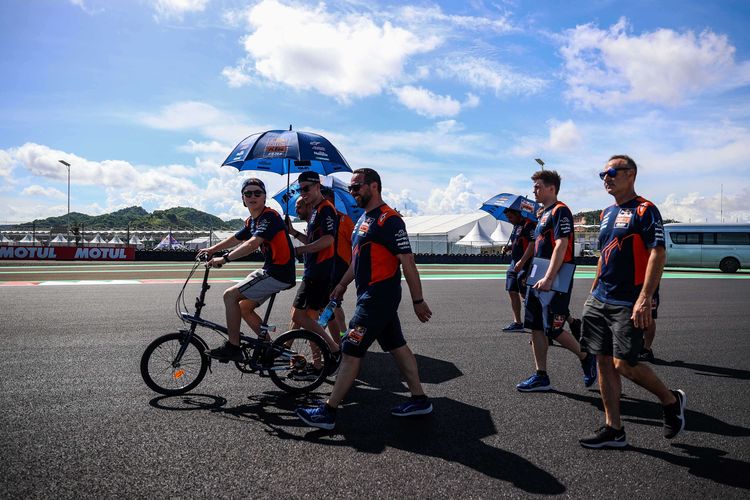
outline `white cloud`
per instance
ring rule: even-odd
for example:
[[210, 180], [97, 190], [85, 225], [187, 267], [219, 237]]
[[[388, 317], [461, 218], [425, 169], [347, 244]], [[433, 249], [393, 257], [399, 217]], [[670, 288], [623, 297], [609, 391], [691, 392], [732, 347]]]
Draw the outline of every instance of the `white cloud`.
[[445, 14], [439, 6], [433, 6], [425, 7], [409, 5], [401, 8], [395, 17], [410, 25], [436, 27], [440, 25], [471, 31], [484, 30], [489, 30], [498, 33], [505, 33], [517, 31], [519, 30], [511, 23], [507, 16], [501, 16], [496, 18], [486, 17], [454, 15]]
[[226, 116], [223, 112], [211, 105], [202, 102], [194, 101], [183, 101], [171, 104], [164, 107], [157, 113], [147, 114], [140, 117], [140, 122], [152, 128], [168, 130], [181, 130], [204, 127], [218, 123], [224, 120]]
[[181, 20], [185, 14], [204, 11], [210, 0], [154, 0], [153, 7], [156, 13], [154, 17], [158, 20], [163, 19], [174, 19]]
[[225, 67], [222, 71], [222, 76], [226, 79], [229, 86], [233, 88], [238, 88], [250, 84], [254, 79], [246, 73], [246, 69], [241, 66], [236, 67]]
[[[343, 101], [353, 98], [379, 94], [385, 87], [400, 79], [409, 56], [433, 50], [441, 42], [436, 36], [423, 36], [398, 27], [387, 21], [380, 24], [368, 13], [343, 13], [328, 11], [323, 3], [313, 8], [300, 5], [287, 5], [275, 0], [263, 0], [247, 11], [246, 16], [250, 34], [244, 38], [243, 43], [253, 67], [254, 73], [269, 81], [286, 85], [296, 89], [312, 89]], [[246, 81], [246, 72], [239, 67], [224, 73], [232, 84]]]
[[[750, 197], [750, 188], [744, 188], [739, 193], [731, 194], [724, 194], [722, 199], [721, 192], [707, 195], [696, 192], [690, 193], [684, 196], [672, 193], [668, 195], [664, 201], [658, 205], [663, 218], [677, 220], [681, 222], [724, 222], [728, 223], [737, 222], [750, 222], [750, 208], [746, 202]], [[721, 220], [722, 214], [723, 207], [723, 221]]]
[[21, 195], [31, 197], [41, 197], [49, 199], [67, 199], [67, 194], [57, 189], [53, 188], [40, 186], [35, 184], [27, 187], [21, 191]]
[[482, 203], [486, 197], [479, 194], [474, 190], [472, 182], [462, 173], [451, 178], [448, 184], [445, 188], [433, 188], [425, 204], [424, 213], [428, 215], [437, 214], [453, 214], [470, 213], [475, 212]]
[[399, 211], [404, 216], [413, 216], [422, 214], [424, 207], [424, 202], [416, 198], [415, 193], [408, 189], [403, 189], [399, 191], [394, 191], [384, 188], [382, 193], [384, 201], [390, 206]]
[[14, 163], [12, 157], [8, 152], [4, 150], [0, 150], [0, 177], [10, 178], [13, 172], [14, 167]]
[[572, 150], [579, 146], [583, 140], [580, 132], [576, 125], [571, 119], [564, 122], [558, 122], [552, 119], [549, 123], [550, 127], [548, 144], [548, 148], [553, 151]]
[[586, 107], [615, 108], [628, 103], [637, 102], [674, 106], [693, 96], [709, 90], [730, 86], [743, 86], [750, 83], [750, 63], [744, 62], [738, 65], [735, 61], [735, 47], [730, 44], [726, 36], [706, 30], [697, 35], [691, 31], [679, 33], [668, 28], [631, 36], [627, 20], [623, 18], [605, 31], [592, 24], [579, 26], [564, 33], [560, 52], [565, 62], [565, 79], [568, 85], [567, 98]]
[[528, 95], [537, 93], [546, 87], [547, 81], [543, 79], [521, 74], [506, 66], [485, 58], [469, 56], [471, 57], [452, 57], [439, 67], [438, 73], [444, 77], [454, 78], [477, 89], [488, 89], [494, 91], [496, 95]]
[[436, 94], [422, 87], [404, 86], [399, 88], [395, 88], [394, 92], [403, 105], [421, 115], [433, 118], [436, 117], [453, 116], [459, 113], [462, 107], [461, 103], [450, 96], [445, 96]]

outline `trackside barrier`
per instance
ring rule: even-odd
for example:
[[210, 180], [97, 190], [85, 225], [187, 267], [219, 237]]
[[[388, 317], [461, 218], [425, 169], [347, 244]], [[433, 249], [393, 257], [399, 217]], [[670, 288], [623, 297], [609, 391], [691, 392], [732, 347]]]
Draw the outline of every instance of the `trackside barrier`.
[[135, 259], [135, 248], [113, 247], [54, 247], [32, 246], [0, 246], [0, 260], [72, 260], [95, 261], [127, 261]]

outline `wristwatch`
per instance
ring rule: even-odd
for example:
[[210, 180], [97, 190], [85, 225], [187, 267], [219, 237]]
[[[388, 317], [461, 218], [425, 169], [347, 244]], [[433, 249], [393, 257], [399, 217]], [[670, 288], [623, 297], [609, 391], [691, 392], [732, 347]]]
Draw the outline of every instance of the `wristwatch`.
[[225, 254], [223, 257], [224, 262], [227, 263], [231, 262], [231, 259], [227, 256], [230, 254]]

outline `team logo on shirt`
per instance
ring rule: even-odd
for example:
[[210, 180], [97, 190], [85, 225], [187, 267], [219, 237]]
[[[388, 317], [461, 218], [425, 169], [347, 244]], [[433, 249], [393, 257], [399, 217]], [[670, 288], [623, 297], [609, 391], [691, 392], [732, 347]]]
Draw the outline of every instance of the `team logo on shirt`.
[[627, 228], [629, 225], [633, 215], [633, 211], [630, 209], [621, 209], [618, 214], [615, 220], [614, 228]]
[[370, 219], [365, 219], [359, 226], [357, 231], [359, 235], [363, 236], [366, 235], [369, 229]]
[[549, 217], [550, 213], [548, 210], [547, 212], [545, 212], [541, 219], [539, 224], [542, 226], [545, 225]]

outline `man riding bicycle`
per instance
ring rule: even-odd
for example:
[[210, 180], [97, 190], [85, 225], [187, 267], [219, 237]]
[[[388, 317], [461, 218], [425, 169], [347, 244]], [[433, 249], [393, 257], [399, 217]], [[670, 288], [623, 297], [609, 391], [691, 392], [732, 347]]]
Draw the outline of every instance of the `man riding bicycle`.
[[245, 222], [245, 227], [232, 236], [215, 245], [199, 251], [199, 256], [203, 254], [211, 255], [220, 251], [236, 247], [226, 255], [208, 260], [207, 267], [218, 267], [247, 255], [260, 248], [265, 257], [263, 267], [249, 274], [246, 279], [225, 291], [223, 297], [226, 310], [226, 320], [229, 340], [222, 347], [206, 351], [207, 355], [222, 361], [242, 361], [242, 352], [240, 348], [240, 327], [242, 316], [240, 301], [247, 300], [249, 306], [245, 311], [245, 319], [256, 334], [261, 337], [260, 327], [262, 320], [255, 310], [275, 293], [295, 286], [295, 264], [294, 251], [284, 221], [276, 211], [266, 206], [266, 190], [263, 182], [255, 177], [244, 180], [241, 188], [243, 205], [247, 207], [250, 215]]

